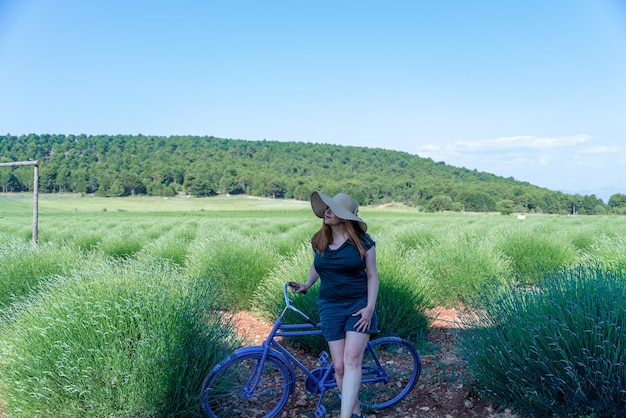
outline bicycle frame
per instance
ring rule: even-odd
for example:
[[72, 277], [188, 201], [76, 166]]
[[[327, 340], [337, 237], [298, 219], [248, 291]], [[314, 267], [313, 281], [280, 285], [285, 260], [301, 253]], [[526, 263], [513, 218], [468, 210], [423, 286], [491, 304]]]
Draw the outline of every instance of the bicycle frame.
[[[334, 372], [333, 364], [328, 353], [323, 350], [318, 359], [320, 367], [309, 370], [304, 364], [275, 339], [278, 337], [287, 337], [322, 336], [321, 324], [313, 321], [303, 312], [294, 306], [288, 294], [289, 283], [286, 283], [283, 288], [285, 307], [280, 315], [276, 320], [270, 332], [261, 346], [246, 347], [235, 350], [235, 355], [254, 354], [260, 356], [260, 361], [256, 364], [250, 379], [245, 383], [243, 391], [245, 396], [249, 398], [254, 396], [254, 392], [259, 382], [267, 360], [270, 356], [283, 364], [290, 374], [289, 390], [291, 395], [295, 392], [296, 384], [296, 375], [294, 366], [305, 374], [306, 389], [314, 395], [319, 395], [315, 414], [316, 418], [322, 418], [326, 416], [326, 408], [322, 405], [326, 391], [337, 387], [337, 382], [333, 376]], [[385, 369], [372, 349], [370, 340], [364, 350], [373, 353], [371, 357], [375, 360], [375, 364], [364, 368], [361, 383], [371, 383], [382, 382], [387, 384], [390, 380]], [[290, 311], [294, 312], [307, 322], [296, 324], [283, 324], [284, 316]]]
[[[324, 418], [327, 410], [323, 404], [325, 394], [330, 389], [337, 388], [337, 382], [334, 376], [334, 366], [327, 352], [323, 351], [318, 358], [319, 366], [310, 369], [278, 341], [278, 337], [288, 338], [293, 337], [322, 336], [321, 324], [315, 322], [303, 312], [293, 305], [288, 293], [289, 282], [283, 288], [285, 307], [274, 323], [270, 332], [261, 345], [239, 348], [230, 356], [217, 364], [205, 380], [203, 387], [203, 403], [205, 410], [211, 416], [215, 416], [212, 411], [213, 405], [219, 410], [221, 399], [229, 398], [235, 402], [249, 400], [254, 404], [260, 394], [267, 396], [269, 410], [272, 417], [285, 406], [289, 397], [295, 393], [297, 381], [296, 370], [301, 370], [304, 375], [305, 389], [313, 395], [319, 395], [315, 412], [315, 418]], [[365, 350], [366, 360], [362, 366], [361, 384], [366, 384], [370, 391], [363, 405], [376, 409], [389, 407], [404, 398], [416, 383], [420, 372], [420, 363], [419, 354], [409, 342], [398, 337], [389, 336], [368, 341]], [[243, 365], [243, 373], [234, 372], [241, 380], [237, 381], [233, 380], [233, 390], [224, 392], [220, 387], [221, 381], [228, 386], [232, 381], [227, 377], [231, 366]], [[288, 311], [294, 311], [305, 322], [294, 324], [285, 324], [284, 319]], [[271, 385], [267, 386], [266, 377], [275, 373], [279, 387], [278, 392], [266, 391]], [[211, 393], [216, 393], [214, 400], [215, 404], [210, 404]], [[224, 410], [229, 416], [232, 412], [227, 405]], [[272, 399], [276, 399], [278, 403], [272, 404]], [[396, 363], [396, 357], [403, 359]], [[256, 391], [260, 385], [261, 391]]]
[[[289, 369], [293, 380], [292, 393], [295, 389], [295, 372], [292, 365], [294, 365], [305, 374], [306, 378], [311, 379], [320, 394], [320, 402], [318, 410], [321, 406], [321, 401], [326, 390], [338, 387], [336, 381], [332, 376], [333, 372], [332, 362], [328, 362], [330, 357], [326, 352], [322, 352], [319, 358], [320, 366], [324, 372], [319, 376], [314, 373], [316, 369], [310, 370], [288, 350], [276, 340], [276, 337], [285, 337], [322, 336], [320, 324], [313, 321], [303, 312], [294, 306], [288, 294], [289, 284], [285, 283], [283, 291], [285, 300], [285, 307], [280, 315], [276, 320], [270, 332], [261, 346], [244, 347], [236, 350], [234, 354], [243, 354], [262, 350], [262, 357], [246, 387], [246, 395], [251, 397], [260, 377], [260, 372], [263, 368], [267, 356], [271, 355], [282, 361]], [[288, 311], [293, 311], [304, 319], [307, 323], [293, 324], [283, 324], [284, 318]]]

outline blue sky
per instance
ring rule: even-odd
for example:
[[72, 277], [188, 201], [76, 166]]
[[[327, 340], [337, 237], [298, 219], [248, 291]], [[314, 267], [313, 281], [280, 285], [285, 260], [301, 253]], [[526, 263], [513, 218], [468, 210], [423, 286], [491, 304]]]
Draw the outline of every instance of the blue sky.
[[226, 138], [329, 143], [397, 150], [570, 193], [593, 194], [607, 202], [612, 193], [626, 193], [626, 2], [621, 0], [556, 0], [266, 1], [0, 0], [0, 132], [18, 135], [31, 133], [82, 134], [209, 135]]

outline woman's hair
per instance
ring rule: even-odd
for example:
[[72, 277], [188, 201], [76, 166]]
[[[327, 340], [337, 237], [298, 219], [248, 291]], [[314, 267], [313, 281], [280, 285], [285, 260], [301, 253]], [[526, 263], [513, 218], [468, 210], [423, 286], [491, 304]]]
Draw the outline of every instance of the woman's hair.
[[[311, 240], [312, 245], [316, 252], [323, 255], [325, 253], [325, 249], [332, 243], [332, 231], [330, 226], [324, 223], [323, 222], [322, 228], [314, 234]], [[345, 220], [345, 229], [349, 239], [357, 248], [362, 258], [364, 258], [366, 254], [365, 248], [359, 238], [357, 231], [361, 232], [361, 230], [357, 222], [350, 220]]]

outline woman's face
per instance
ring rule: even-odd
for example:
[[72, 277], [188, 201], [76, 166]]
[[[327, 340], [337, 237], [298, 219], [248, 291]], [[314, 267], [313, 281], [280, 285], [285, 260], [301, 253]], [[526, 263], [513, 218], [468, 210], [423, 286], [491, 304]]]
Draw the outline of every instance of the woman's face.
[[327, 208], [325, 212], [324, 221], [324, 223], [330, 226], [339, 225], [342, 221], [342, 219], [338, 218], [330, 208]]

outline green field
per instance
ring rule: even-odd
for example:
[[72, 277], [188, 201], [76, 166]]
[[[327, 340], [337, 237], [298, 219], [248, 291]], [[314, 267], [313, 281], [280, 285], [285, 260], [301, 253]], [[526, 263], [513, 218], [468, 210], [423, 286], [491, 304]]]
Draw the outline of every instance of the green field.
[[[252, 198], [243, 196], [204, 198], [104, 198], [73, 195], [42, 195], [39, 200], [39, 244], [32, 245], [33, 196], [26, 194], [0, 194], [0, 398], [12, 416], [199, 416], [198, 392], [205, 374], [221, 356], [238, 344], [228, 323], [228, 312], [246, 309], [270, 320], [281, 311], [281, 284], [289, 280], [303, 281], [311, 262], [310, 237], [321, 225], [307, 202]], [[552, 303], [580, 302], [580, 314], [603, 312], [624, 287], [622, 278], [626, 259], [626, 216], [584, 216], [510, 215], [459, 213], [422, 213], [412, 208], [391, 205], [383, 207], [362, 207], [359, 214], [368, 222], [369, 232], [376, 241], [381, 288], [378, 305], [382, 335], [400, 335], [420, 345], [428, 329], [427, 309], [436, 306], [477, 308], [488, 315], [481, 324], [467, 324], [479, 330], [484, 323], [520, 320], [533, 326], [552, 317], [535, 315], [545, 296]], [[502, 337], [466, 338], [477, 362], [499, 342], [516, 345], [515, 338], [525, 340], [529, 330]], [[513, 387], [515, 382], [494, 388], [477, 378], [476, 388], [502, 403], [516, 404], [515, 398], [491, 392]], [[624, 332], [611, 333], [612, 326], [601, 334], [603, 345], [615, 337], [616, 362], [623, 361]], [[295, 301], [314, 316], [315, 286], [308, 296]], [[621, 309], [611, 323], [621, 326], [626, 314]], [[594, 278], [582, 293], [578, 288], [581, 278]], [[517, 309], [537, 297], [526, 314]], [[613, 388], [606, 388], [605, 398], [614, 403]], [[550, 325], [543, 331], [549, 338], [555, 334]], [[542, 379], [515, 371], [526, 380]], [[572, 290], [572, 297], [558, 297], [565, 290]], [[493, 326], [484, 329], [497, 331], [508, 327]], [[556, 306], [555, 311], [575, 308]], [[602, 373], [611, 375], [605, 364]]]
[[[622, 265], [626, 259], [626, 216], [569, 216], [527, 215], [523, 220], [515, 216], [463, 213], [423, 213], [399, 205], [395, 206], [361, 208], [360, 215], [369, 223], [369, 231], [378, 243], [379, 261], [383, 280], [386, 269], [406, 268], [416, 283], [430, 286], [429, 297], [433, 304], [453, 306], [468, 299], [482, 283], [496, 278], [516, 281], [521, 284], [534, 284], [543, 274], [588, 263], [597, 263], [603, 266]], [[208, 241], [218, 240], [226, 249], [231, 244], [247, 240], [260, 246], [259, 251], [277, 255], [273, 265], [267, 267], [273, 270], [303, 247], [321, 222], [312, 214], [308, 202], [246, 197], [185, 198], [162, 198], [152, 197], [118, 198], [82, 197], [78, 195], [44, 195], [39, 198], [39, 245], [70, 246], [106, 257], [160, 257], [189, 268], [194, 259], [194, 252]], [[30, 194], [0, 195], [0, 236], [7, 242], [28, 242], [32, 237], [33, 200]], [[260, 283], [265, 277], [248, 277], [249, 282]], [[299, 277], [288, 277], [297, 281], [307, 273], [298, 272]]]

